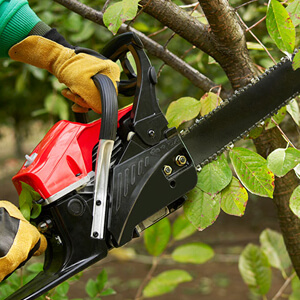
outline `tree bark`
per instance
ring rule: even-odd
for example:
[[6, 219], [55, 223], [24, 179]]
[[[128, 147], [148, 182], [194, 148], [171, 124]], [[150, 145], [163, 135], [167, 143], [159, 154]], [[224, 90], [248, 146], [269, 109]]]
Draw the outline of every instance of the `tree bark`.
[[[288, 174], [281, 178], [276, 178], [275, 183], [275, 188], [273, 200], [277, 208], [278, 221], [283, 235], [287, 250], [291, 259], [294, 268], [299, 278], [300, 278], [300, 242], [299, 244], [300, 236], [300, 219], [289, 209], [289, 200], [292, 192], [298, 186], [299, 182], [294, 172], [290, 171]], [[258, 153], [265, 157], [274, 150], [278, 148], [286, 148], [286, 141], [282, 137], [278, 129], [274, 128], [266, 131], [259, 137], [255, 141], [256, 148]]]

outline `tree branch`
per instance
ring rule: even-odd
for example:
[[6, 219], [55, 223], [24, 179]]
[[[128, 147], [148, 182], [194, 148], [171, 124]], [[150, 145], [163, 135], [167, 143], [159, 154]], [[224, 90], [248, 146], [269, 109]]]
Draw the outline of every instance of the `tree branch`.
[[[213, 81], [208, 78], [192, 67], [184, 61], [171, 52], [142, 33], [129, 26], [123, 24], [120, 29], [118, 33], [122, 33], [130, 31], [133, 32], [139, 36], [143, 43], [145, 48], [150, 54], [157, 57], [163, 61], [172, 68], [188, 79], [194, 85], [204, 91], [208, 91], [217, 85]], [[80, 15], [85, 18], [98, 24], [102, 26], [105, 26], [103, 22], [103, 13], [85, 5], [76, 0], [53, 0], [56, 2], [64, 6], [70, 10]], [[226, 91], [222, 91], [221, 96], [224, 99], [228, 97], [228, 93]]]
[[[150, 4], [146, 7], [144, 7], [144, 11], [148, 14], [152, 16], [166, 26], [190, 43], [210, 55], [211, 55], [214, 44], [210, 37], [209, 31], [209, 27], [190, 15], [190, 14], [169, 0], [152, 0]], [[142, 0], [138, 3], [141, 5], [146, 6], [148, 0]]]
[[235, 89], [247, 84], [256, 72], [254, 65], [248, 54], [245, 36], [243, 28], [240, 23], [235, 14], [235, 10], [228, 4], [228, 0], [198, 0], [209, 23], [212, 35], [212, 38], [215, 42], [216, 51], [218, 51], [220, 57], [218, 61], [226, 73], [232, 84]]
[[[243, 30], [239, 23], [235, 17], [235, 11], [229, 5], [227, 0], [198, 0], [206, 17], [210, 24], [209, 26], [199, 22], [196, 18], [192, 17], [185, 11], [169, 0], [152, 0], [150, 4], [144, 8], [144, 11], [158, 20], [164, 25], [168, 27], [190, 43], [214, 58], [218, 62], [225, 72], [229, 79], [234, 89], [240, 88], [242, 86], [247, 84], [251, 79], [254, 73], [256, 73], [251, 60], [247, 54], [247, 49]], [[145, 5], [148, 0], [141, 0], [139, 4]]]

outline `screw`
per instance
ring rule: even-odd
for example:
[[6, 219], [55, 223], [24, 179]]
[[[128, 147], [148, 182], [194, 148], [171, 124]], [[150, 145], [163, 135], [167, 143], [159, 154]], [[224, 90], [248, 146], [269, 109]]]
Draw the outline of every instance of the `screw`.
[[152, 129], [151, 128], [148, 132], [148, 135], [152, 138], [156, 137], [155, 136], [155, 131]]
[[168, 176], [172, 174], [172, 169], [169, 165], [165, 165], [163, 170], [166, 176], [167, 175]]
[[175, 159], [177, 165], [181, 167], [185, 165], [187, 161], [186, 157], [183, 155], [177, 155], [177, 157]]
[[99, 200], [97, 200], [96, 203], [97, 206], [100, 206], [101, 205], [101, 201]]
[[98, 232], [93, 232], [93, 237], [97, 238], [99, 234]]

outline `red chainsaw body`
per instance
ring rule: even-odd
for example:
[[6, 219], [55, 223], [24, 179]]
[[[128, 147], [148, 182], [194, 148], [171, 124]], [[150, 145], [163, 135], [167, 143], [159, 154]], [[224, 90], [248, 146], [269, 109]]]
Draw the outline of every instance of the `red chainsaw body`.
[[[25, 162], [17, 174], [12, 179], [19, 195], [22, 190], [21, 182], [25, 182], [29, 185], [45, 199], [52, 196], [85, 177], [92, 171], [92, 153], [94, 146], [98, 143], [101, 124], [101, 119], [88, 124], [84, 124], [62, 120], [57, 123], [52, 127], [41, 141], [35, 148], [30, 155], [34, 159], [29, 165]], [[118, 121], [133, 108], [129, 106], [119, 110]]]

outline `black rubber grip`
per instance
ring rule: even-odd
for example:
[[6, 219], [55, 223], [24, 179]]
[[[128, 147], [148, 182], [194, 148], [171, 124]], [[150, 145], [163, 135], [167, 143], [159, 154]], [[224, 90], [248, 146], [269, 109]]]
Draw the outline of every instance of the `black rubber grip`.
[[116, 91], [115, 87], [110, 78], [106, 76], [101, 74], [96, 74], [93, 78], [95, 84], [100, 93], [102, 108], [102, 117], [100, 133], [100, 139], [115, 140], [116, 136], [117, 127], [118, 111], [118, 104]]

